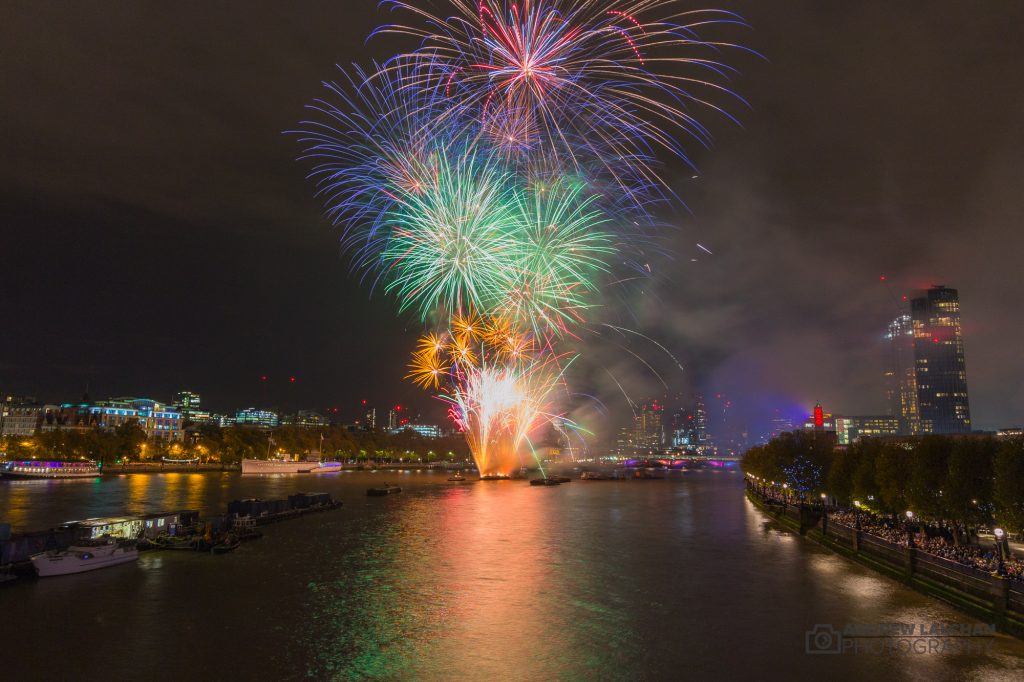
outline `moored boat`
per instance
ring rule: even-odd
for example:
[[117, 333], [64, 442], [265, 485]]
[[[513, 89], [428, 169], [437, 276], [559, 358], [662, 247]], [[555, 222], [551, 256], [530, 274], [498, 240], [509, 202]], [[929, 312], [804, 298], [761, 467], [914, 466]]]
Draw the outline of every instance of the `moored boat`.
[[384, 484], [383, 486], [370, 488], [366, 491], [368, 496], [384, 496], [403, 492], [401, 487], [388, 484]]
[[74, 545], [65, 550], [44, 552], [31, 557], [31, 561], [40, 577], [74, 574], [136, 561], [138, 557], [138, 549], [134, 546], [111, 541], [105, 543], [90, 545]]
[[295, 460], [278, 458], [276, 459], [243, 459], [241, 465], [241, 474], [278, 474], [301, 473], [326, 473], [342, 471], [343, 465], [339, 462], [328, 462], [317, 459]]
[[450, 482], [462, 482], [467, 480], [465, 476], [460, 473], [457, 473], [447, 479]]
[[88, 461], [72, 462], [27, 460], [29, 461], [13, 461], [5, 463], [0, 469], [0, 474], [9, 478], [32, 479], [54, 479], [93, 478], [101, 475], [100, 468], [96, 462]]
[[221, 554], [228, 553], [235, 550], [240, 544], [240, 540], [230, 534], [225, 536], [222, 541], [212, 546], [210, 551], [215, 554]]

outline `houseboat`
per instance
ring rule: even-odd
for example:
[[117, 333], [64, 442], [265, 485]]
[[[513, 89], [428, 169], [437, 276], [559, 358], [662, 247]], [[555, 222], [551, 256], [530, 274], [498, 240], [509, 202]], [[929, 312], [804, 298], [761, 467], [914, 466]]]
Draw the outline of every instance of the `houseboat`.
[[31, 479], [60, 479], [83, 478], [94, 478], [101, 475], [100, 468], [96, 462], [88, 461], [67, 462], [59, 461], [42, 461], [30, 460], [28, 461], [13, 461], [5, 463], [0, 468], [0, 474], [8, 478]]

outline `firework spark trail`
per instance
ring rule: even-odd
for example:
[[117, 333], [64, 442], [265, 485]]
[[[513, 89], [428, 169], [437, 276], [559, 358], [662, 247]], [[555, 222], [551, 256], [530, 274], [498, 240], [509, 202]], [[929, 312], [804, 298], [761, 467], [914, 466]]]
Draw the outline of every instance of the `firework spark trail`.
[[517, 328], [511, 319], [482, 317], [469, 313], [453, 317], [446, 331], [424, 335], [413, 355], [409, 375], [417, 384], [437, 389], [439, 398], [448, 404], [451, 417], [464, 433], [481, 475], [511, 475], [523, 465], [524, 445], [533, 451], [530, 435], [545, 424], [573, 425], [551, 409], [551, 398], [556, 389], [564, 384], [564, 373], [571, 360], [535, 343], [531, 333]]
[[605, 323], [602, 325], [622, 333], [627, 332], [636, 335], [648, 341], [656, 346], [664, 352], [668, 357], [672, 359], [681, 372], [685, 373], [685, 369], [681, 362], [664, 346], [660, 343], [652, 338], [634, 330]]
[[[413, 353], [409, 377], [418, 385], [439, 392], [477, 457], [481, 473], [509, 473], [531, 432], [543, 424], [575, 426], [551, 409], [555, 389], [565, 387], [564, 374], [577, 356], [557, 350], [584, 330], [614, 260], [646, 277], [651, 271], [643, 246], [655, 226], [652, 207], [675, 196], [659, 176], [657, 154], [667, 151], [690, 164], [679, 137], [709, 145], [712, 134], [690, 110], [702, 107], [732, 117], [708, 98], [722, 92], [746, 104], [725, 86], [733, 71], [717, 55], [739, 45], [703, 39], [699, 33], [726, 24], [745, 25], [737, 15], [719, 9], [672, 13], [670, 0], [521, 0], [451, 0], [452, 15], [443, 18], [400, 0], [383, 0], [389, 8], [410, 14], [418, 26], [387, 25], [374, 32], [412, 36], [419, 46], [365, 70], [356, 66], [339, 82], [323, 83], [329, 94], [308, 107], [315, 115], [296, 131], [328, 218], [343, 228], [341, 241], [356, 267], [423, 320], [448, 320], [447, 329], [424, 336]], [[653, 343], [683, 367], [662, 344], [628, 328], [605, 325], [619, 334], [633, 333]]]
[[[698, 30], [727, 24], [746, 26], [738, 15], [718, 9], [671, 13], [672, 0], [623, 0], [611, 8], [600, 0], [526, 0], [520, 4], [501, 0], [452, 0], [453, 16], [439, 16], [400, 0], [384, 0], [389, 8], [412, 16], [412, 25], [385, 25], [376, 31], [414, 37], [421, 47], [396, 59], [395, 65], [424, 60], [427, 66], [402, 72], [414, 87], [439, 88], [438, 81], [454, 104], [447, 115], [477, 121], [512, 114], [540, 138], [533, 143], [574, 166], [582, 156], [607, 161], [606, 170], [618, 179], [626, 159], [630, 175], [664, 186], [654, 167], [652, 149], [664, 149], [691, 164], [675, 133], [709, 146], [712, 134], [688, 109], [693, 104], [736, 119], [699, 92], [720, 92], [747, 104], [723, 84], [735, 71], [716, 57], [726, 49], [746, 49], [736, 44], [702, 39]], [[628, 182], [619, 182], [625, 190], [636, 191]]]

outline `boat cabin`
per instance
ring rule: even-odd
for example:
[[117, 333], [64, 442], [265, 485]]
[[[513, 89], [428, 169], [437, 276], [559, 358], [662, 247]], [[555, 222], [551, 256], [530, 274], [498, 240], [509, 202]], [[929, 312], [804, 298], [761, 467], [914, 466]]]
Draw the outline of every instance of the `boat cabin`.
[[76, 540], [97, 540], [107, 535], [114, 538], [135, 539], [143, 536], [154, 537], [165, 534], [175, 536], [181, 529], [194, 525], [199, 517], [198, 510], [182, 510], [180, 511], [153, 513], [140, 516], [108, 517], [101, 517], [69, 522], [63, 526], [76, 528]]

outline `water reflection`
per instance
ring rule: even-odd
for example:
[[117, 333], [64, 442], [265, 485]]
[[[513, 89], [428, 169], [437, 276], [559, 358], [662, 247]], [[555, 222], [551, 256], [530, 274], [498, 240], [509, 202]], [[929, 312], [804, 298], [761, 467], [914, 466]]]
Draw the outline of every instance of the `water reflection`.
[[[136, 564], [69, 578], [26, 582], [3, 590], [4, 611], [17, 614], [18, 633], [28, 641], [50, 638], [55, 611], [67, 632], [89, 632], [106, 642], [133, 642], [112, 661], [105, 650], [85, 647], [78, 657], [8, 658], [5, 671], [24, 677], [64, 679], [100, 667], [111, 677], [184, 677], [222, 668], [227, 654], [231, 677], [337, 679], [745, 679], [830, 677], [838, 679], [1020, 679], [1024, 643], [1001, 637], [992, 656], [934, 656], [926, 660], [879, 656], [807, 657], [804, 633], [816, 623], [965, 622], [971, 619], [792, 534], [781, 532], [743, 498], [742, 482], [733, 476], [683, 471], [666, 481], [576, 482], [556, 488], [534, 488], [519, 482], [448, 484], [444, 473], [367, 472], [320, 476], [244, 477], [223, 473], [138, 475], [107, 478], [97, 485], [21, 486], [0, 483], [0, 518], [41, 529], [71, 518], [194, 507], [206, 514], [222, 514], [231, 498], [277, 498], [302, 490], [325, 490], [346, 501], [342, 509], [266, 527], [265, 537], [221, 558], [185, 552], [148, 553]], [[388, 479], [402, 483], [403, 495], [368, 499], [365, 489]], [[167, 656], [171, 641], [188, 656]]]

